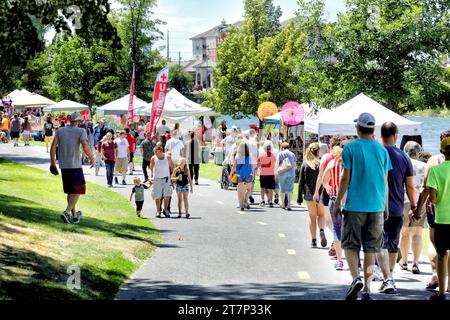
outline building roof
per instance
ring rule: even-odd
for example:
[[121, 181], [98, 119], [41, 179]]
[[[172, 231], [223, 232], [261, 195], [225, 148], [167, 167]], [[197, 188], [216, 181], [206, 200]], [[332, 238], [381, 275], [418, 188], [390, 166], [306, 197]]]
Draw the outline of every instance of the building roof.
[[170, 67], [171, 67], [180, 63], [184, 71], [191, 72], [195, 72], [195, 67], [196, 65], [201, 63], [203, 61], [197, 60], [186, 60], [188, 61], [183, 61], [179, 62], [175, 61], [168, 62], [167, 66]]

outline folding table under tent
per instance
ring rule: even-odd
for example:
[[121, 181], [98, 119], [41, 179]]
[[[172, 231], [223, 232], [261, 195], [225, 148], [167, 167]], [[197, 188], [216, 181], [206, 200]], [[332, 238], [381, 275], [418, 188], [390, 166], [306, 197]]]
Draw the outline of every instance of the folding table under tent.
[[399, 131], [399, 135], [405, 135], [416, 136], [422, 134], [422, 123], [409, 120], [390, 110], [362, 93], [337, 108], [325, 113], [321, 113], [317, 119], [310, 119], [306, 118], [305, 123], [305, 131], [321, 135], [333, 135], [337, 134], [348, 135], [356, 135], [355, 123], [354, 120], [358, 118], [361, 113], [367, 112], [372, 114], [376, 120], [376, 127], [375, 134], [381, 137], [381, 127], [383, 123], [390, 121], [395, 123], [398, 127]]
[[69, 100], [63, 100], [55, 104], [48, 106], [43, 109], [44, 112], [57, 112], [72, 111], [76, 111], [89, 110], [89, 107], [86, 105]]
[[[119, 116], [128, 114], [130, 94], [128, 94], [120, 98], [98, 108], [97, 109], [97, 115], [114, 115]], [[134, 97], [133, 103], [134, 109], [134, 115], [145, 115], [147, 113], [142, 110], [146, 110], [149, 108], [149, 104], [135, 96]]]

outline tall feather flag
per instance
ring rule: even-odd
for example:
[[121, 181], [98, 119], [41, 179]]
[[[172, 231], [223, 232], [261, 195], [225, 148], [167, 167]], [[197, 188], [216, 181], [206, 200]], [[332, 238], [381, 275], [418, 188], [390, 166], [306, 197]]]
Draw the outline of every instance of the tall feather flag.
[[134, 101], [135, 81], [135, 66], [133, 63], [133, 69], [131, 85], [130, 92], [129, 104], [128, 111], [128, 116], [127, 127], [130, 128], [132, 123], [134, 119]]
[[158, 74], [155, 83], [154, 91], [152, 108], [151, 112], [150, 129], [152, 139], [154, 139], [156, 134], [155, 135], [155, 130], [163, 112], [166, 94], [168, 89], [169, 69], [168, 67], [164, 67]]

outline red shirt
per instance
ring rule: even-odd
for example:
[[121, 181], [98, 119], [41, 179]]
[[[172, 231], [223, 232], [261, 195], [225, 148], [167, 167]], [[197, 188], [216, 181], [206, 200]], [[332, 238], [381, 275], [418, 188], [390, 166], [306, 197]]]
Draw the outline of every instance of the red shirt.
[[330, 183], [331, 189], [331, 193], [328, 195], [333, 196], [337, 196], [340, 184], [342, 169], [341, 161], [332, 160], [333, 162], [333, 166], [330, 173], [331, 173]]
[[135, 149], [135, 146], [136, 140], [131, 134], [127, 134], [126, 137], [127, 140], [129, 144], [129, 149], [130, 153], [133, 153]]
[[115, 155], [115, 151], [117, 148], [117, 144], [114, 142], [105, 142], [107, 143], [103, 143], [101, 147], [103, 150], [104, 155], [106, 160], [113, 161], [115, 161], [116, 160]]
[[257, 161], [258, 165], [261, 169], [260, 170], [260, 176], [274, 176], [275, 174], [275, 170], [276, 158], [274, 154], [270, 152], [266, 153], [264, 153], [258, 157]]

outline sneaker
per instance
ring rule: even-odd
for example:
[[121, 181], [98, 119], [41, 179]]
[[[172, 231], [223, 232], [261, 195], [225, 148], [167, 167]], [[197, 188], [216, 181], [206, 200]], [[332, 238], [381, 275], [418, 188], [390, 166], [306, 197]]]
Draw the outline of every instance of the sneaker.
[[248, 210], [250, 210], [251, 209], [250, 204], [246, 204], [246, 207], [244, 207]]
[[157, 212], [156, 215], [157, 218], [160, 218], [161, 216], [161, 212]]
[[406, 263], [402, 264], [400, 261], [398, 264], [400, 266], [401, 270], [408, 270], [408, 264]]
[[369, 293], [363, 293], [361, 297], [361, 300], [374, 300]]
[[122, 180], [122, 185], [127, 185], [126, 181], [124, 180]]
[[419, 274], [421, 273], [419, 268], [418, 265], [413, 265], [412, 269], [412, 273], [415, 274]]
[[269, 202], [269, 207], [272, 208], [274, 207], [274, 203], [273, 202]]
[[279, 204], [279, 196], [276, 192], [274, 202], [275, 204]]
[[379, 267], [377, 266], [375, 266], [373, 273], [373, 281], [384, 281], [384, 279], [381, 271]]
[[81, 211], [77, 211], [74, 216], [73, 219], [73, 223], [75, 224], [79, 224], [79, 223], [81, 219], [82, 213]]
[[334, 266], [335, 270], [339, 271], [342, 270], [343, 270], [344, 264], [342, 260], [338, 261], [337, 261]]
[[199, 182], [197, 181], [195, 181], [195, 185], [199, 185]]
[[397, 293], [397, 289], [396, 289], [394, 280], [392, 279], [388, 279], [383, 282], [380, 288], [380, 293], [389, 294], [393, 294]]
[[115, 184], [119, 184], [118, 178], [116, 176], [114, 182], [115, 180]]
[[446, 298], [445, 294], [439, 295], [439, 293], [437, 293], [433, 295], [428, 299], [430, 300], [441, 301], [445, 301], [446, 299]]
[[288, 211], [292, 211], [292, 208], [291, 207], [287, 207], [286, 210]]
[[189, 219], [190, 218], [190, 214], [188, 213], [186, 213], [186, 219]]
[[249, 196], [249, 202], [252, 204], [256, 203], [255, 202], [254, 198], [251, 196]]
[[313, 248], [317, 248], [317, 240], [316, 239], [312, 239], [311, 246]]
[[245, 210], [242, 206], [240, 209], [240, 211], [244, 211]]
[[264, 207], [266, 203], [264, 202], [266, 201], [261, 201], [260, 204], [261, 207]]
[[331, 247], [328, 253], [328, 254], [330, 257], [334, 257], [336, 256], [336, 252], [334, 248], [332, 247]]
[[136, 218], [141, 218], [141, 214], [136, 214]]
[[169, 210], [165, 209], [164, 208], [163, 213], [166, 218], [170, 218], [170, 214], [171, 212]]
[[325, 233], [322, 229], [320, 232], [321, 244], [322, 247], [326, 247], [327, 243], [327, 239], [326, 238]]
[[108, 188], [113, 188], [113, 185], [108, 185]]
[[69, 213], [65, 212], [63, 212], [60, 216], [63, 221], [64, 222], [68, 224], [71, 224], [71, 221]]
[[362, 280], [360, 277], [356, 277], [353, 281], [346, 295], [345, 301], [346, 300], [357, 300], [358, 292], [362, 290], [364, 285]]

